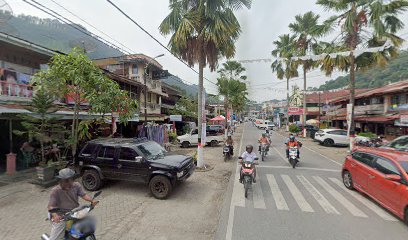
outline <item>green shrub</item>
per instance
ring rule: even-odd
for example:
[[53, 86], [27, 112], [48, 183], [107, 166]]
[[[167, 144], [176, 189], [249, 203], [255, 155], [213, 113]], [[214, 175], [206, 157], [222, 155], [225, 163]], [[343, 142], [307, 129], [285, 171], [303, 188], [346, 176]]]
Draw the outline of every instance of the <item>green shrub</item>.
[[173, 132], [169, 132], [168, 137], [169, 135], [169, 142], [173, 143], [174, 142], [177, 140], [177, 133]]
[[301, 131], [301, 128], [299, 126], [295, 125], [290, 125], [289, 127], [289, 131], [292, 133], [297, 133]]
[[366, 137], [371, 138], [376, 138], [377, 136], [377, 135], [371, 132], [365, 132], [363, 133], [359, 133], [358, 136]]

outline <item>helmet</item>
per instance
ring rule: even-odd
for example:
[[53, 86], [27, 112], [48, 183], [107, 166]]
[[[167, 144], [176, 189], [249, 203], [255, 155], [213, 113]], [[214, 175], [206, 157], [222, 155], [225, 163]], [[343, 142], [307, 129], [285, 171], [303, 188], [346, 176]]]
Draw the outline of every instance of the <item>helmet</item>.
[[266, 134], [264, 133], [263, 132], [262, 137], [266, 137]]
[[292, 134], [289, 138], [290, 141], [294, 141], [295, 139], [295, 138]]
[[253, 150], [253, 146], [251, 145], [248, 145], [246, 146], [246, 150], [247, 152], [250, 148], [251, 152]]
[[65, 168], [61, 170], [60, 170], [57, 176], [55, 176], [59, 179], [65, 180], [67, 179], [74, 178], [76, 174], [77, 173], [73, 170], [69, 168]]

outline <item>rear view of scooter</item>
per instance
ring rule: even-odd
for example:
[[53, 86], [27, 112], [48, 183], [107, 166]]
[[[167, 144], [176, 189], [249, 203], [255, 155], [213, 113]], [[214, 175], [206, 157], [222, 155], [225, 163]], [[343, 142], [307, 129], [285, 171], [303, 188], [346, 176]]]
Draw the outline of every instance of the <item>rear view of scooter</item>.
[[289, 147], [289, 162], [294, 169], [299, 161], [297, 156], [298, 154], [298, 147]]
[[[60, 213], [62, 217], [60, 221], [64, 221], [66, 225], [65, 232], [65, 240], [96, 240], [95, 234], [96, 226], [96, 220], [88, 214], [93, 210], [95, 206], [91, 204], [87, 204], [89, 205], [84, 205], [74, 209], [68, 212], [62, 212], [62, 210], [57, 208], [49, 210], [49, 213]], [[42, 240], [50, 240], [50, 236], [44, 233], [41, 237]], [[101, 190], [94, 195], [93, 200], [101, 194]]]

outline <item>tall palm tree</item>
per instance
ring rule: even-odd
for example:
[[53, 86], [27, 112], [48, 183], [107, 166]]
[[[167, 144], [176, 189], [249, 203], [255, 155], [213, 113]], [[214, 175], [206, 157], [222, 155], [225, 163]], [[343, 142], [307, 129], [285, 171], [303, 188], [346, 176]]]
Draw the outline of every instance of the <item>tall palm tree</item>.
[[[324, 61], [323, 69], [327, 69], [329, 74], [335, 68], [346, 71], [350, 71], [350, 102], [352, 105], [350, 126], [349, 131], [354, 133], [354, 113], [355, 91], [355, 72], [361, 69], [370, 67], [377, 64], [383, 65], [392, 57], [397, 54], [397, 48], [402, 45], [403, 40], [395, 34], [397, 31], [403, 28], [404, 23], [397, 17], [408, 9], [408, 1], [404, 0], [393, 0], [386, 3], [382, 0], [373, 0], [369, 1], [365, 0], [335, 1], [331, 0], [317, 0], [317, 4], [323, 6], [326, 10], [330, 10], [338, 13], [327, 20], [325, 24], [334, 26], [336, 24], [340, 25], [341, 30], [339, 47], [349, 49], [351, 54], [344, 59], [338, 55], [333, 61], [328, 55]], [[356, 47], [376, 47], [384, 45], [387, 41], [391, 41], [394, 46], [381, 52], [371, 53], [355, 54]]]
[[[290, 29], [297, 37], [296, 44], [297, 56], [303, 56], [310, 55], [316, 53], [316, 48], [318, 45], [317, 39], [327, 33], [331, 29], [323, 24], [319, 25], [318, 23], [320, 16], [310, 11], [302, 15], [295, 15], [295, 22], [288, 25]], [[306, 92], [307, 86], [306, 75], [308, 71], [317, 66], [315, 61], [310, 59], [306, 60], [300, 60], [303, 70], [304, 89], [303, 90], [303, 126], [305, 126], [306, 120]]]
[[[233, 12], [244, 7], [250, 8], [252, 0], [169, 0], [170, 13], [162, 22], [159, 27], [160, 31], [163, 35], [172, 35], [168, 45], [171, 51], [192, 66], [198, 63], [199, 69], [198, 116], [198, 122], [199, 132], [201, 132], [202, 114], [203, 70], [208, 63], [211, 71], [215, 70], [220, 56], [231, 57], [235, 54], [235, 43], [241, 31], [240, 25]], [[203, 167], [204, 163], [200, 156], [197, 162], [199, 167]], [[201, 147], [201, 136], [199, 139], [199, 151]]]
[[272, 55], [278, 59], [273, 62], [271, 66], [273, 72], [276, 72], [278, 79], [286, 79], [287, 85], [287, 111], [286, 126], [288, 126], [289, 120], [289, 80], [294, 77], [298, 77], [298, 72], [297, 70], [298, 66], [296, 62], [289, 59], [294, 55], [295, 51], [296, 43], [296, 36], [288, 34], [283, 35], [279, 36], [279, 40], [274, 41], [275, 48], [272, 52]]

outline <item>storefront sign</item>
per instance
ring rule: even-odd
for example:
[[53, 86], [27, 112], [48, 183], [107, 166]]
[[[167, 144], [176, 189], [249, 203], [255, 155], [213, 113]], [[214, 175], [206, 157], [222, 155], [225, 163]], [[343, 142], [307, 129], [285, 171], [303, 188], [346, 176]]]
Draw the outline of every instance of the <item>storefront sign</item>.
[[408, 115], [400, 115], [400, 122], [403, 124], [408, 124]]
[[394, 122], [394, 126], [403, 127], [408, 127], [408, 123], [401, 122], [401, 120], [400, 119], [396, 119]]
[[182, 120], [182, 115], [170, 115], [169, 117], [171, 122], [174, 122], [172, 121], [177, 122], [181, 122]]
[[302, 115], [303, 113], [303, 108], [295, 107], [289, 107], [288, 111], [288, 115]]

